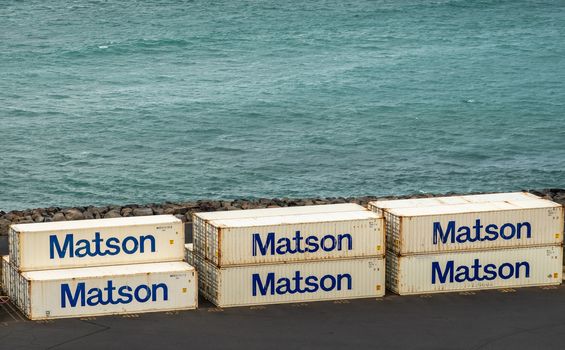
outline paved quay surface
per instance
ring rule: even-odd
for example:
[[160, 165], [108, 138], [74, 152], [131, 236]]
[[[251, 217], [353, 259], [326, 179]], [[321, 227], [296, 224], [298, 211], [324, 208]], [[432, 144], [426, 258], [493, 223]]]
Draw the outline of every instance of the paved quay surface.
[[0, 349], [194, 349], [456, 349], [561, 349], [565, 340], [565, 287], [548, 287], [488, 291], [401, 297], [392, 295], [379, 299], [354, 300], [342, 302], [327, 302], [219, 309], [204, 302], [197, 311], [172, 312], [77, 319], [64, 319], [39, 322], [27, 321], [7, 304], [2, 304], [0, 310]]
[[[97, 317], [43, 321], [28, 321], [9, 303], [0, 303], [0, 349], [105, 349], [323, 349], [533, 349], [561, 349], [565, 340], [565, 286], [511, 289], [401, 297], [390, 294], [383, 298], [358, 300], [219, 309], [201, 299], [199, 310], [178, 312], [151, 313], [119, 316]], [[0, 237], [0, 253], [6, 253], [5, 237]]]

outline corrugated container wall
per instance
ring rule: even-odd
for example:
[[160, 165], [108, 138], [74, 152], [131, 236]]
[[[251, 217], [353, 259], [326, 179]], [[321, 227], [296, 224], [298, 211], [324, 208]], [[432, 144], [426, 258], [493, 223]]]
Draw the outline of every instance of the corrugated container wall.
[[195, 263], [199, 271], [200, 291], [208, 300], [220, 307], [227, 307], [300, 302], [307, 302], [331, 300], [378, 297], [382, 297], [385, 292], [385, 265], [384, 258], [380, 257], [332, 260], [309, 262], [299, 262], [284, 264], [251, 265], [247, 266], [219, 268], [195, 254]]
[[12, 273], [20, 277], [11, 281], [13, 293], [12, 300], [28, 318], [34, 320], [119, 314], [195, 309], [197, 305], [197, 276], [194, 268], [183, 262], [158, 263], [56, 270], [38, 271], [18, 273], [14, 266], [9, 264]]
[[15, 281], [18, 276], [18, 272], [14, 267], [9, 265], [9, 256], [2, 256], [2, 286], [5, 293], [9, 296], [14, 295], [14, 285], [13, 281]]
[[[488, 202], [471, 201], [460, 203], [469, 196], [407, 200], [395, 201], [378, 201], [369, 203], [369, 208], [379, 213], [384, 213], [387, 233], [387, 249], [401, 255], [422, 254], [455, 251], [460, 251], [529, 246], [561, 245], [563, 241], [564, 211], [561, 205], [547, 200], [531, 198], [531, 195], [521, 199], [514, 199], [520, 194], [511, 194], [511, 198], [504, 201]], [[421, 203], [432, 204], [443, 201], [447, 204], [427, 206]], [[502, 193], [491, 198], [503, 198]], [[489, 196], [481, 196], [486, 200]]]
[[537, 286], [548, 285], [559, 285], [562, 280], [562, 248], [558, 246], [548, 247], [516, 248], [500, 249], [484, 251], [456, 252], [426, 255], [398, 256], [391, 252], [387, 252], [386, 267], [387, 288], [400, 295], [500, 288]]
[[21, 271], [27, 271], [96, 266], [172, 261], [182, 261], [184, 257], [184, 226], [181, 220], [171, 215], [73, 221], [31, 224], [22, 224], [12, 225], [9, 233], [10, 261]]
[[191, 243], [187, 244], [185, 244], [185, 261], [189, 264], [194, 266], [194, 251], [193, 244]]
[[[263, 216], [250, 217], [223, 219], [209, 219], [205, 221], [200, 218], [201, 224], [195, 226], [195, 248], [197, 253], [218, 266], [234, 266], [252, 264], [284, 262], [378, 256], [384, 255], [385, 246], [384, 237], [384, 221], [381, 216], [357, 205], [357, 211], [342, 211], [319, 213], [309, 213], [286, 215], [266, 216], [268, 210], [262, 211]], [[200, 214], [195, 214], [195, 222], [199, 221]]]
[[211, 221], [267, 217], [309, 214], [324, 213], [330, 213], [356, 211], [366, 209], [359, 205], [351, 203], [344, 203], [340, 204], [302, 206], [275, 208], [252, 209], [244, 210], [206, 212], [198, 213], [193, 214], [194, 248], [196, 253], [203, 256], [205, 255], [204, 249], [207, 245], [207, 235], [213, 234], [214, 229], [207, 223]]

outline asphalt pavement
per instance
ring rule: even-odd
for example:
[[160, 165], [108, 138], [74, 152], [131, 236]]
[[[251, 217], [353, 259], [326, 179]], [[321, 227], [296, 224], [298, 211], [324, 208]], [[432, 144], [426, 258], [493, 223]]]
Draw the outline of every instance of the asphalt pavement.
[[[26, 320], [9, 302], [0, 304], [0, 349], [78, 349], [82, 350], [137, 349], [351, 349], [562, 349], [565, 343], [565, 286], [559, 286], [426, 295], [401, 297], [389, 293], [386, 297], [346, 301], [305, 303], [219, 309], [201, 299], [199, 310], [190, 311], [137, 314], [133, 315], [35, 321]], [[5, 237], [0, 239], [0, 253], [5, 253]]]

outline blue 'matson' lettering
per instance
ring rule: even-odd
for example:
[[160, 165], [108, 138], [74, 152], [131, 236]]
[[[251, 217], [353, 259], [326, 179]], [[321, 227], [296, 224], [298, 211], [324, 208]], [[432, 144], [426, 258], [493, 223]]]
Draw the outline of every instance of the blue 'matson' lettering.
[[460, 265], [456, 267], [454, 261], [450, 260], [443, 266], [438, 262], [432, 262], [432, 284], [456, 283], [479, 281], [490, 281], [499, 278], [506, 280], [513, 278], [517, 279], [524, 275], [525, 279], [530, 277], [530, 264], [525, 261], [513, 263], [504, 263], [499, 266], [491, 263], [484, 265], [481, 264], [479, 259], [474, 259], [472, 266]]
[[524, 236], [529, 239], [532, 233], [531, 224], [528, 222], [520, 222], [515, 225], [511, 223], [506, 223], [500, 226], [493, 224], [483, 225], [480, 219], [477, 219], [472, 227], [464, 226], [457, 226], [455, 221], [449, 221], [445, 231], [440, 222], [433, 222], [433, 244], [445, 243], [461, 243], [483, 241], [494, 241], [500, 238], [504, 240], [516, 239], [519, 240]]
[[108, 279], [106, 288], [93, 288], [87, 289], [85, 282], [78, 283], [74, 291], [71, 288], [67, 283], [61, 284], [61, 308], [81, 306], [79, 307], [90, 306], [105, 305], [128, 304], [133, 301], [144, 303], [149, 301], [154, 302], [158, 300], [159, 296], [159, 291], [161, 291], [161, 300], [165, 301], [168, 300], [168, 286], [164, 283], [152, 284], [151, 286], [145, 285], [141, 285], [134, 287], [126, 285], [118, 287], [114, 286], [113, 281]]
[[348, 250], [352, 250], [352, 237], [350, 234], [326, 235], [320, 238], [314, 235], [307, 236], [303, 236], [300, 231], [296, 231], [294, 237], [290, 238], [283, 237], [276, 239], [276, 234], [273, 232], [268, 233], [263, 241], [260, 234], [255, 232], [252, 236], [252, 255], [256, 256], [259, 254], [263, 256], [268, 255], [278, 255], [302, 253], [314, 253], [320, 250], [327, 252], [336, 250], [340, 251], [344, 249]]
[[256, 273], [252, 275], [252, 295], [256, 297], [259, 293], [261, 296], [270, 295], [276, 295], [312, 293], [319, 291], [329, 292], [334, 290], [341, 291], [344, 287], [348, 290], [352, 290], [352, 278], [350, 274], [325, 275], [321, 277], [315, 276], [311, 276], [303, 277], [300, 271], [295, 271], [293, 278], [283, 277], [277, 277], [274, 272], [267, 273], [266, 277], [262, 279], [260, 274]]
[[97, 256], [112, 256], [117, 255], [124, 251], [125, 254], [144, 253], [147, 249], [147, 245], [149, 245], [149, 252], [155, 252], [156, 248], [155, 236], [151, 235], [142, 235], [138, 238], [133, 236], [127, 236], [121, 241], [116, 237], [112, 237], [105, 239], [101, 238], [100, 232], [95, 232], [93, 240], [81, 239], [75, 242], [73, 233], [66, 234], [62, 244], [57, 235], [49, 235], [50, 259], [70, 257], [71, 258], [76, 257], [80, 258], [88, 256], [92, 257]]

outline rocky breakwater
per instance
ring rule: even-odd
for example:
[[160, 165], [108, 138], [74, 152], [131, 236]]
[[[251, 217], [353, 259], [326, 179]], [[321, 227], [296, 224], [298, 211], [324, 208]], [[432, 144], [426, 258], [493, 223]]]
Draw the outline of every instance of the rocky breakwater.
[[[187, 202], [168, 202], [156, 204], [155, 203], [142, 205], [132, 204], [120, 206], [115, 205], [105, 206], [70, 207], [65, 208], [59, 207], [53, 207], [22, 210], [16, 210], [8, 212], [0, 211], [0, 235], [7, 235], [9, 226], [18, 223], [31, 223], [76, 220], [108, 218], [170, 214], [174, 215], [186, 223], [190, 223], [192, 219], [192, 213], [197, 212], [281, 207], [325, 204], [348, 203], [355, 203], [366, 206], [368, 202], [380, 198], [393, 199], [429, 197], [451, 195], [456, 195], [456, 193], [449, 193], [445, 194], [422, 194], [399, 196], [377, 197], [376, 196], [327, 198], [312, 198], [298, 199], [282, 198], [268, 199], [264, 198], [247, 200], [238, 199], [234, 200], [203, 200]], [[542, 190], [529, 190], [529, 192], [565, 205], [565, 189], [544, 189]]]

